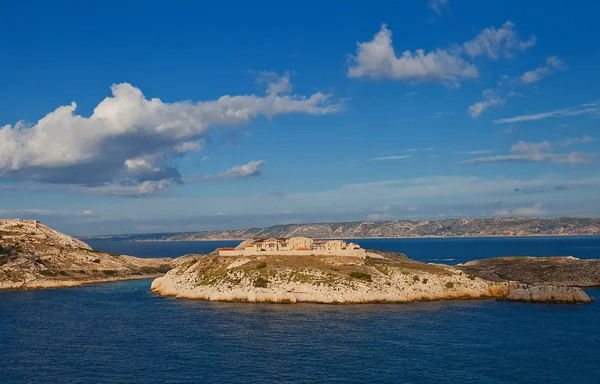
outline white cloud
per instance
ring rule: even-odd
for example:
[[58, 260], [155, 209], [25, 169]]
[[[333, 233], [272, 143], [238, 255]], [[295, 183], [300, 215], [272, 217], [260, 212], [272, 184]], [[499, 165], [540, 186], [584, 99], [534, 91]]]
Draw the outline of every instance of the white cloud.
[[410, 92], [406, 93], [406, 96], [414, 96], [418, 94], [419, 93], [412, 91], [414, 92]]
[[[595, 154], [591, 154], [575, 152], [571, 153], [558, 153], [554, 152], [554, 145], [548, 141], [536, 142], [529, 142], [519, 141], [511, 147], [510, 152], [513, 154], [476, 158], [460, 162], [457, 164], [473, 164], [484, 163], [507, 162], [546, 162], [567, 164], [574, 165], [588, 163], [595, 157]], [[557, 146], [564, 147], [577, 143], [588, 142], [592, 138], [585, 136], [578, 139], [570, 139], [570, 142], [565, 141], [557, 144]]]
[[493, 120], [494, 123], [499, 124], [503, 124], [539, 120], [550, 118], [555, 118], [575, 116], [589, 114], [600, 114], [600, 102], [592, 102], [573, 107], [567, 108], [546, 112], [528, 115], [522, 115], [514, 117]]
[[473, 104], [468, 107], [468, 111], [473, 119], [477, 119], [485, 110], [503, 105], [505, 104], [506, 100], [498, 96], [494, 90], [490, 89], [485, 89], [482, 94], [485, 100]]
[[427, 151], [431, 151], [435, 149], [431, 147], [427, 148], [411, 148], [404, 150], [407, 152], [414, 152]]
[[416, 206], [414, 207], [409, 207], [408, 210], [410, 212], [414, 212], [418, 210], [420, 208]]
[[166, 179], [164, 180], [136, 182], [108, 183], [97, 186], [83, 186], [74, 188], [75, 191], [89, 194], [104, 195], [110, 195], [136, 197], [139, 197], [164, 193], [168, 192], [172, 183], [171, 180]]
[[528, 71], [524, 73], [511, 81], [514, 83], [519, 84], [529, 84], [536, 83], [540, 81], [544, 78], [558, 71], [565, 70], [567, 67], [564, 62], [555, 56], [550, 56], [546, 58], [545, 65], [537, 67], [533, 70]]
[[406, 159], [412, 157], [412, 155], [398, 155], [394, 156], [387, 156], [374, 158], [372, 159], [373, 161], [390, 160], [395, 160]]
[[389, 219], [392, 218], [392, 214], [390, 213], [371, 213], [367, 215], [367, 219], [370, 220], [376, 221]]
[[580, 137], [576, 138], [568, 138], [559, 143], [558, 142], [558, 146], [563, 147], [567, 147], [571, 146], [575, 144], [582, 144], [592, 142], [598, 140], [585, 134]]
[[480, 150], [464, 151], [460, 151], [456, 153], [463, 154], [468, 154], [472, 155], [483, 154], [488, 154], [494, 152], [494, 150], [492, 149], [483, 149], [485, 150]]
[[501, 217], [512, 216], [522, 217], [525, 216], [544, 216], [549, 214], [550, 212], [542, 207], [542, 203], [537, 203], [530, 207], [522, 207], [510, 209], [508, 208], [498, 209], [493, 211], [493, 215]]
[[[411, 84], [425, 82], [435, 82], [450, 86], [459, 86], [462, 81], [476, 78], [480, 75], [477, 66], [469, 61], [479, 57], [484, 57], [495, 61], [501, 57], [512, 58], [517, 52], [527, 49], [535, 44], [535, 36], [525, 41], [519, 37], [512, 22], [508, 21], [500, 28], [491, 27], [485, 29], [472, 40], [468, 41], [461, 45], [454, 45], [447, 49], [435, 49], [427, 52], [423, 49], [418, 49], [414, 51], [405, 50], [397, 57], [392, 44], [392, 33], [384, 23], [380, 30], [371, 41], [357, 43], [356, 56], [350, 56], [351, 61], [347, 75], [352, 78], [368, 77], [376, 80], [391, 79], [398, 80]], [[433, 10], [440, 10], [445, 1], [436, 0], [429, 3]]]
[[208, 156], [203, 156], [201, 160], [201, 162], [205, 162], [210, 160], [210, 157]]
[[348, 70], [348, 77], [354, 78], [365, 77], [376, 79], [394, 79], [411, 83], [426, 82], [438, 82], [450, 85], [457, 85], [464, 79], [478, 78], [478, 71], [475, 65], [469, 63], [456, 54], [442, 49], [426, 52], [422, 49], [418, 49], [414, 52], [404, 51], [400, 57], [396, 57], [392, 43], [392, 33], [384, 23], [380, 30], [371, 41], [358, 43], [356, 56], [351, 57], [352, 64]]
[[76, 104], [59, 107], [31, 126], [21, 123], [0, 127], [0, 179], [26, 180], [79, 185], [83, 187], [78, 190], [94, 193], [137, 194], [136, 189], [143, 193], [152, 190], [162, 191], [169, 183], [164, 181], [181, 179], [179, 172], [171, 163], [172, 158], [181, 156], [188, 152], [201, 150], [211, 127], [245, 125], [261, 115], [270, 118], [280, 115], [297, 113], [313, 115], [323, 115], [338, 112], [343, 106], [342, 102], [333, 100], [331, 95], [318, 92], [307, 97], [291, 93], [290, 73], [264, 83], [266, 90], [264, 95], [223, 96], [212, 101], [166, 103], [157, 98], [146, 98], [139, 89], [127, 83], [112, 85], [112, 96], [106, 98], [95, 107], [91, 116], [87, 117], [75, 114]]
[[443, 9], [447, 9], [448, 5], [448, 0], [429, 0], [428, 3], [428, 7], [434, 12], [438, 15], [440, 15], [441, 14]]
[[504, 134], [508, 135], [512, 133], [513, 132], [513, 128], [511, 127], [508, 128], [503, 131]]
[[90, 210], [85, 210], [81, 213], [83, 213], [83, 215], [91, 215], [93, 212]]
[[206, 179], [225, 178], [242, 178], [252, 176], [256, 176], [260, 174], [260, 168], [267, 163], [263, 159], [258, 161], [251, 161], [245, 165], [239, 166], [237, 165], [223, 172], [219, 173], [215, 175], [206, 175], [205, 177]]
[[493, 60], [497, 60], [502, 56], [506, 58], [512, 58], [517, 52], [522, 51], [535, 45], [536, 39], [533, 35], [527, 41], [521, 40], [514, 28], [516, 26], [510, 21], [506, 21], [501, 28], [491, 27], [485, 29], [472, 40], [464, 43], [463, 47], [467, 54], [472, 58], [481, 57], [486, 57]]

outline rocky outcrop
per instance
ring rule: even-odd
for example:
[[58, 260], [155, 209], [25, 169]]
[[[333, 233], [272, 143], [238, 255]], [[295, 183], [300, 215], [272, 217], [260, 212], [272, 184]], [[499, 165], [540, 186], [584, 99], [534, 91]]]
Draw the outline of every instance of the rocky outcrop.
[[537, 288], [511, 282], [494, 282], [471, 275], [457, 268], [445, 265], [426, 264], [410, 260], [400, 255], [396, 257], [384, 257], [379, 254], [377, 258], [342, 257], [338, 256], [257, 256], [226, 257], [214, 255], [188, 256], [165, 275], [153, 281], [151, 289], [155, 294], [184, 298], [219, 301], [350, 303], [395, 302], [408, 302], [421, 300], [498, 298], [508, 300], [566, 302], [590, 302], [590, 298], [579, 288], [561, 289]]
[[171, 259], [138, 258], [107, 253], [94, 250], [83, 242], [53, 230], [37, 221], [17, 219], [13, 220], [0, 220], [0, 289], [26, 289], [49, 288], [80, 285], [86, 283], [158, 277], [169, 270]]
[[568, 256], [566, 257], [507, 257], [480, 259], [457, 265], [460, 270], [487, 280], [496, 281], [514, 281], [534, 285], [560, 285], [584, 287], [600, 286], [600, 259], [580, 259]]

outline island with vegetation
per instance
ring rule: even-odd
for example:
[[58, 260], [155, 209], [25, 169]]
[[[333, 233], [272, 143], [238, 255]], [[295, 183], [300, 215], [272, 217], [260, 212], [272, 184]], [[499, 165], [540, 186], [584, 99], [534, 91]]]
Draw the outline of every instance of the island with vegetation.
[[[485, 263], [454, 266], [439, 264], [428, 264], [411, 260], [402, 254], [372, 250], [359, 251], [352, 245], [352, 253], [347, 252], [347, 244], [340, 240], [334, 241], [338, 250], [326, 248], [330, 242], [319, 242], [316, 248], [312, 239], [301, 240], [297, 237], [289, 239], [252, 239], [245, 241], [235, 248], [222, 248], [208, 255], [189, 255], [174, 260], [172, 269], [165, 275], [154, 280], [151, 289], [159, 295], [215, 301], [353, 303], [391, 302], [397, 303], [424, 300], [457, 299], [480, 299], [491, 298], [529, 302], [584, 303], [594, 301], [576, 284], [557, 284], [553, 281], [545, 281], [543, 273], [535, 282], [529, 283], [512, 278], [511, 274], [493, 274], [494, 266]], [[537, 263], [527, 260], [522, 266], [536, 270]], [[595, 285], [600, 285], [600, 277], [593, 275]], [[580, 260], [572, 258], [568, 264], [578, 264]], [[593, 260], [596, 269], [600, 265], [600, 260]], [[301, 244], [298, 249], [289, 244]], [[278, 249], [277, 242], [284, 247]], [[585, 286], [592, 285], [586, 280]], [[543, 258], [538, 263], [546, 263]]]
[[53, 230], [38, 221], [12, 219], [10, 220], [0, 220], [0, 289], [31, 289], [73, 286], [89, 283], [157, 277], [169, 270], [170, 258], [140, 258], [118, 255], [94, 250], [88, 245], [81, 241]]

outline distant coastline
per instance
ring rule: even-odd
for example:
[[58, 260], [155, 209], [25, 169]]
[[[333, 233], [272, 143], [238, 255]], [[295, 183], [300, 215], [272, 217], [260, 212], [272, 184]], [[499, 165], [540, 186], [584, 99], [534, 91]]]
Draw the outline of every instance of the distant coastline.
[[[600, 234], [531, 234], [529, 235], [497, 235], [475, 236], [423, 236], [415, 237], [411, 236], [397, 237], [364, 237], [342, 238], [344, 240], [371, 240], [412, 239], [467, 239], [504, 238], [553, 237], [600, 237]], [[243, 241], [248, 239], [246, 238], [234, 238], [212, 239], [175, 240], [171, 239], [163, 240], [122, 240], [117, 237], [121, 235], [115, 235], [115, 237], [105, 238], [90, 236], [74, 237], [81, 240], [106, 241], [119, 241], [136, 243], [181, 242], [213, 242], [236, 241]], [[319, 237], [324, 240], [332, 240], [338, 238], [330, 237]]]
[[490, 219], [457, 219], [433, 221], [429, 220], [413, 221], [394, 221], [374, 222], [370, 221], [354, 222], [324, 223], [279, 225], [265, 228], [256, 228], [214, 231], [158, 233], [85, 236], [77, 237], [82, 240], [116, 240], [132, 242], [220, 241], [240, 241], [252, 238], [285, 237], [302, 236], [326, 239], [395, 239], [478, 238], [531, 237], [599, 236], [600, 232], [600, 218], [554, 218], [548, 219], [526, 218], [492, 218]]

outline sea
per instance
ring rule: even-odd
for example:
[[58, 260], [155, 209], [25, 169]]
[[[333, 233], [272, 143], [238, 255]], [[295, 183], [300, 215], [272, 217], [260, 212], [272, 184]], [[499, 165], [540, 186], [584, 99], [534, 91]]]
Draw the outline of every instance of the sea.
[[[208, 302], [159, 297], [149, 293], [150, 279], [47, 290], [0, 292], [0, 383], [406, 383], [600, 383], [600, 303], [583, 305], [530, 304], [485, 300], [462, 300], [389, 304], [340, 305], [304, 304], [263, 304]], [[519, 238], [411, 239], [355, 239], [362, 247], [406, 253], [411, 258], [426, 262], [454, 264], [481, 258], [504, 256], [542, 256], [567, 255], [582, 258], [600, 258], [600, 237], [527, 237]], [[238, 242], [166, 242], [134, 243], [111, 241], [89, 241], [95, 249], [143, 257], [175, 257], [190, 253], [202, 253]], [[600, 288], [588, 288], [587, 293], [600, 299]]]

